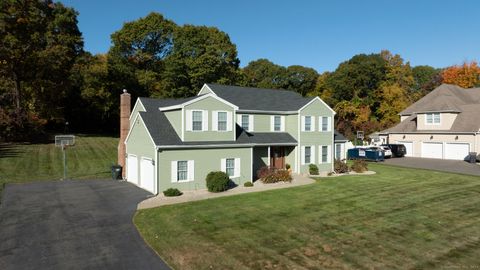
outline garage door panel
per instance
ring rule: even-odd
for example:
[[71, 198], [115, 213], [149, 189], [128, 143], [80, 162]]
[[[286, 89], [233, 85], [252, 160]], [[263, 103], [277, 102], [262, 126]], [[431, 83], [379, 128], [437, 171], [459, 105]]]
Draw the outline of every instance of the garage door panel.
[[154, 188], [154, 166], [151, 159], [143, 158], [142, 157], [141, 164], [141, 168], [140, 172], [141, 176], [140, 183], [140, 187], [150, 192], [155, 193]]
[[130, 182], [137, 184], [138, 184], [138, 160], [136, 156], [134, 155], [128, 155], [127, 160], [127, 181]]
[[443, 143], [428, 142], [424, 142], [423, 144], [422, 142], [422, 150], [421, 157], [427, 158], [431, 158], [442, 159], [443, 157]]
[[470, 145], [467, 143], [446, 143], [445, 148], [445, 159], [460, 160], [465, 160], [469, 154], [470, 150]]

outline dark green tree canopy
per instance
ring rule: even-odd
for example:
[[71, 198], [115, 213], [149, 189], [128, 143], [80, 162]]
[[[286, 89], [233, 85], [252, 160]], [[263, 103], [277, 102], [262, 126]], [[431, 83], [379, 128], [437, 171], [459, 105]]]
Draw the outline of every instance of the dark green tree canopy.
[[259, 60], [252, 61], [245, 67], [243, 68], [243, 72], [245, 81], [242, 83], [246, 86], [263, 88], [278, 89], [284, 88], [286, 84], [286, 70], [283, 66], [277, 65], [266, 59], [257, 59]]
[[314, 69], [298, 65], [293, 65], [286, 68], [286, 84], [285, 88], [299, 93], [304, 96], [315, 89], [316, 82], [319, 75]]

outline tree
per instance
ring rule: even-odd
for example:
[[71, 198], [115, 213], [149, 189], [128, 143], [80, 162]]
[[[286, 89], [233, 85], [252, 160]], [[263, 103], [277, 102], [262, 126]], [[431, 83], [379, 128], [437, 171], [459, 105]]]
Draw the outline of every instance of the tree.
[[[83, 41], [77, 26], [77, 13], [73, 9], [65, 7], [60, 3], [54, 3], [50, 0], [41, 1], [15, 0], [5, 0], [0, 2], [0, 75], [3, 81], [7, 82], [7, 89], [1, 90], [10, 97], [2, 100], [5, 102], [11, 101], [10, 105], [3, 103], [1, 107], [7, 106], [12, 107], [10, 116], [17, 119], [18, 125], [16, 131], [21, 134], [29, 123], [38, 123], [39, 117], [53, 121], [63, 118], [65, 93], [69, 87], [68, 79], [70, 70], [76, 58], [83, 50]], [[32, 132], [32, 128], [27, 128], [28, 133]]]
[[282, 89], [286, 84], [286, 70], [284, 66], [277, 65], [270, 61], [266, 59], [257, 59], [259, 60], [252, 61], [242, 70], [246, 80], [242, 83], [246, 86], [263, 88], [276, 89]]
[[421, 66], [416, 66], [412, 68], [412, 71], [414, 79], [414, 84], [412, 88], [414, 92], [419, 93], [423, 96], [424, 95], [440, 85], [441, 81], [440, 70], [427, 65]]
[[477, 63], [474, 61], [469, 63], [465, 62], [460, 66], [455, 65], [450, 67], [443, 70], [442, 75], [443, 83], [454, 84], [464, 88], [471, 88], [480, 84], [480, 68]]
[[317, 78], [318, 78], [318, 74], [315, 69], [297, 65], [293, 65], [286, 68], [286, 83], [285, 88], [299, 93], [303, 96], [306, 96], [308, 93], [313, 91], [315, 87]]

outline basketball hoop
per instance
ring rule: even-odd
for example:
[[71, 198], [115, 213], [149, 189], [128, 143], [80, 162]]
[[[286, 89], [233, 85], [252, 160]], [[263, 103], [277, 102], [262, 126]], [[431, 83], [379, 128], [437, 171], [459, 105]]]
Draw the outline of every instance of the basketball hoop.
[[76, 145], [75, 144], [75, 136], [73, 135], [56, 135], [55, 138], [55, 146], [57, 147], [61, 147], [63, 154], [64, 175], [64, 176], [62, 180], [66, 180], [67, 178], [67, 160], [66, 151], [67, 147]]

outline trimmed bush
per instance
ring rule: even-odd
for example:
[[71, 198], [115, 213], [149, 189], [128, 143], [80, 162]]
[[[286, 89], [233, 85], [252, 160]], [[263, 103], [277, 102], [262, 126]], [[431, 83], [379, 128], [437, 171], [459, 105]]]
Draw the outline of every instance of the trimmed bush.
[[291, 167], [290, 164], [287, 163], [285, 166], [285, 167], [288, 171]]
[[358, 173], [362, 173], [366, 171], [368, 171], [368, 165], [366, 161], [364, 160], [354, 160], [353, 164], [351, 166], [351, 170], [352, 170]]
[[309, 174], [312, 175], [317, 175], [319, 174], [319, 170], [317, 165], [313, 164], [309, 164]]
[[274, 170], [272, 173], [260, 179], [263, 183], [275, 183], [283, 181], [284, 182], [291, 182], [292, 180], [292, 178], [290, 174], [287, 170]]
[[244, 187], [253, 187], [254, 186], [252, 182], [245, 182], [244, 185]]
[[183, 194], [181, 191], [175, 188], [170, 188], [164, 191], [163, 192], [163, 193], [165, 196], [170, 197], [179, 196]]
[[337, 158], [334, 162], [334, 169], [335, 173], [341, 174], [339, 173], [345, 173], [349, 172], [349, 168], [347, 164], [344, 162], [338, 159]]
[[212, 171], [207, 175], [206, 179], [206, 183], [208, 191], [213, 192], [220, 192], [224, 191], [228, 189], [230, 180], [228, 175], [224, 172], [220, 171]]

